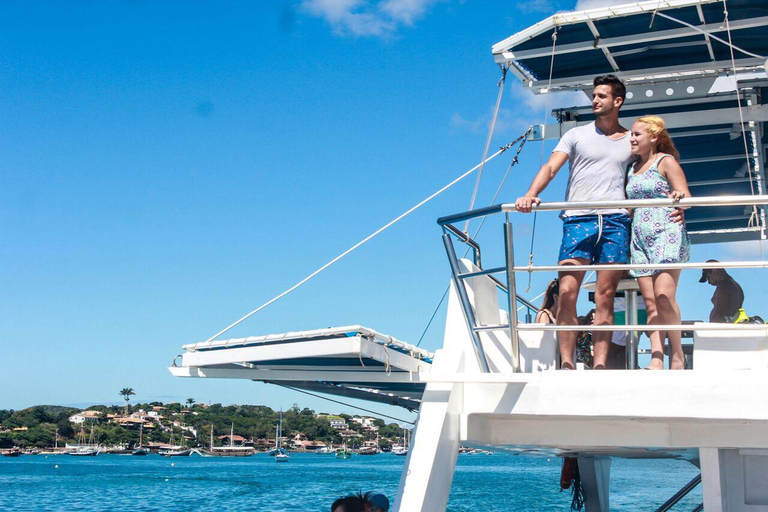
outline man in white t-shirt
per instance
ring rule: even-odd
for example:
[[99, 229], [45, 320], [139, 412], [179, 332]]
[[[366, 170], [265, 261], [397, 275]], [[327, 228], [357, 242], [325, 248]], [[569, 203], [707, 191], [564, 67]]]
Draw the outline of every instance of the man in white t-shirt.
[[[565, 201], [573, 202], [596, 201], [613, 201], [626, 199], [624, 187], [627, 169], [632, 160], [629, 131], [619, 124], [619, 110], [623, 104], [626, 92], [624, 84], [614, 75], [597, 76], [593, 83], [592, 104], [595, 121], [566, 132], [544, 166], [539, 170], [526, 194], [515, 201], [518, 212], [529, 213], [540, 201], [539, 196], [567, 161], [569, 162], [569, 175]], [[578, 266], [594, 264], [617, 264], [628, 263], [631, 220], [625, 209], [604, 210], [564, 210], [561, 215], [564, 222], [563, 237], [558, 260], [560, 265]], [[617, 285], [622, 276], [622, 270], [605, 270], [597, 272], [595, 325], [613, 325], [613, 306]], [[560, 300], [557, 323], [561, 325], [577, 325], [576, 303], [585, 270], [577, 271], [563, 271], [559, 272]], [[611, 331], [594, 331], [594, 369], [605, 369], [611, 335]], [[573, 355], [578, 333], [574, 331], [562, 331], [559, 336], [562, 368], [574, 369]]]

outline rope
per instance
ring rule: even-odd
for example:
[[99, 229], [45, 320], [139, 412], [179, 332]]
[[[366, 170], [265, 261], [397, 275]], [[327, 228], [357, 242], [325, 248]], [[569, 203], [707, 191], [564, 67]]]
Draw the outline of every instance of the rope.
[[292, 292], [349, 254], [407, 216], [412, 213], [468, 176], [479, 168], [484, 164], [502, 154], [517, 143], [524, 135], [514, 141], [502, 147], [495, 153], [476, 166], [470, 169], [443, 187], [417, 204], [337, 256], [288, 289], [268, 301], [217, 333], [205, 341], [204, 343], [210, 342], [231, 329], [278, 300]]
[[[741, 92], [739, 88], [734, 52], [735, 45], [731, 45], [732, 41], [727, 4], [727, 0], [723, 0], [724, 25], [725, 25], [728, 38], [728, 45], [730, 53], [733, 75], [736, 87], [736, 98], [739, 115], [747, 167], [751, 192], [752, 196], [756, 195], [754, 180], [755, 179], [751, 163], [751, 158], [749, 152], [748, 144], [743, 112], [741, 102]], [[752, 227], [758, 218], [758, 212], [757, 205], [753, 205], [748, 226]], [[762, 236], [759, 242], [761, 260], [765, 260]]]
[[416, 347], [419, 347], [423, 339], [431, 325], [447, 294], [450, 288], [450, 284], [445, 290], [438, 304], [434, 310], [416, 345]]
[[[729, 38], [729, 42], [722, 39], [687, 22], [677, 19], [662, 12], [658, 12], [655, 14], [690, 28], [707, 36], [710, 38], [728, 46], [732, 50], [736, 50], [741, 52], [746, 55], [760, 59], [766, 59], [766, 57], [750, 52], [732, 44], [730, 34], [730, 29], [728, 24], [727, 11], [725, 9], [726, 16], [725, 20]], [[722, 1], [725, 7], [725, 0]]]
[[[488, 153], [495, 127], [503, 93], [506, 75], [508, 69], [505, 65], [502, 69], [502, 76], [497, 85], [499, 89], [490, 127], [481, 161], [484, 162]], [[477, 175], [468, 210], [472, 211], [476, 198], [484, 169], [484, 163], [482, 163]], [[464, 232], [467, 233], [470, 221], [467, 220], [464, 228]]]
[[391, 416], [357, 406], [351, 404], [336, 400], [327, 397], [290, 386], [271, 381], [269, 383], [282, 387], [318, 398], [359, 410], [405, 423], [413, 425], [415, 424], [415, 422]]

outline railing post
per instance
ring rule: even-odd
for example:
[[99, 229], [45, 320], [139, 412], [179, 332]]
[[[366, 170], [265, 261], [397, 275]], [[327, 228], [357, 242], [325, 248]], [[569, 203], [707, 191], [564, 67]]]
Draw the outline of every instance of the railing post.
[[[625, 349], [626, 351], [626, 369], [633, 370], [637, 368], [638, 353], [639, 335], [639, 331], [629, 331]], [[634, 290], [627, 290], [625, 293], [625, 319], [626, 325], [638, 325], [637, 292]]]
[[519, 340], [517, 328], [518, 321], [517, 310], [516, 287], [514, 265], [513, 230], [509, 219], [509, 214], [505, 215], [504, 231], [506, 264], [507, 290], [508, 296], [510, 333], [511, 347], [511, 358], [512, 368], [515, 373], [521, 373], [520, 360]]
[[463, 309], [466, 322], [474, 347], [476, 356], [483, 372], [489, 373], [490, 369], [487, 360], [479, 335], [475, 329], [477, 325], [473, 309], [469, 301], [464, 283], [458, 276], [460, 273], [459, 264], [452, 241], [447, 233], [443, 233], [443, 240], [452, 273], [452, 281], [457, 292]]

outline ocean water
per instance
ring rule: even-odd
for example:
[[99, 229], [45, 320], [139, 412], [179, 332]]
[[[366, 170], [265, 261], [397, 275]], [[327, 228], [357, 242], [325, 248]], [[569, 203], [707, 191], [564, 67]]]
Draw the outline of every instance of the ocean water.
[[[372, 456], [355, 456], [348, 460], [337, 460], [332, 455], [292, 454], [290, 462], [280, 465], [264, 453], [244, 458], [204, 458], [196, 456], [169, 459], [155, 455], [144, 457], [113, 455], [79, 458], [64, 455], [44, 456], [0, 457], [0, 510], [244, 510], [267, 511], [327, 511], [334, 499], [349, 492], [374, 490], [384, 493], [393, 501], [405, 458], [387, 454]], [[558, 493], [561, 460], [494, 453], [459, 456], [448, 507], [449, 511], [532, 511], [569, 509], [570, 492]], [[698, 473], [698, 469], [684, 461], [660, 460], [627, 460], [615, 459], [612, 468], [611, 509], [619, 511], [654, 510]], [[690, 510], [703, 501], [699, 485], [674, 510]]]

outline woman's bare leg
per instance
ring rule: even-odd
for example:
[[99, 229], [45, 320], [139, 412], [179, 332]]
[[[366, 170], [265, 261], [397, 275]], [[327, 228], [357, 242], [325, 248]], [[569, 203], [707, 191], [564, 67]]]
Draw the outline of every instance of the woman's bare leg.
[[[648, 325], [660, 324], [655, 296], [653, 278], [650, 276], [644, 276], [637, 279], [645, 304], [647, 313], [647, 321]], [[658, 331], [649, 331], [649, 336], [651, 344], [652, 359], [648, 369], [660, 370], [664, 370], [664, 341], [663, 334]]]
[[[680, 309], [676, 301], [676, 291], [681, 270], [665, 270], [653, 276], [653, 284], [656, 301], [656, 306], [660, 323], [665, 324], [673, 324], [677, 325], [681, 323]], [[669, 366], [670, 369], [684, 369], [684, 356], [682, 348], [682, 340], [680, 331], [669, 331], [666, 333], [669, 340], [670, 349]]]

